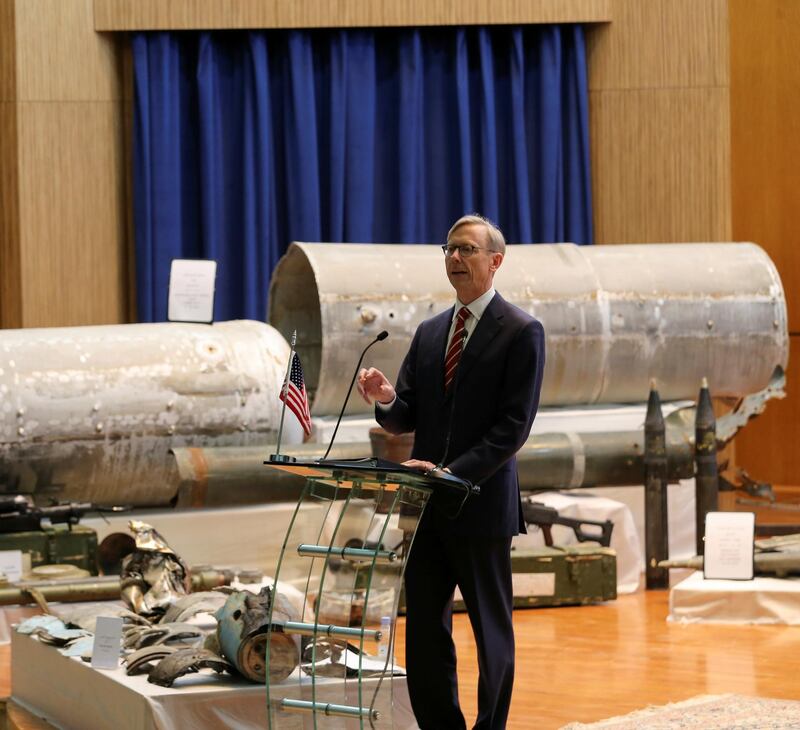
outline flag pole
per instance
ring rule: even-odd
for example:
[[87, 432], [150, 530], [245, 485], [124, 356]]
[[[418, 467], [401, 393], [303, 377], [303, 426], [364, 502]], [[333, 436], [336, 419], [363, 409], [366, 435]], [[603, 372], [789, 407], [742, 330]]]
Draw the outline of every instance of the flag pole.
[[270, 462], [283, 462], [294, 461], [294, 458], [280, 454], [281, 443], [285, 412], [287, 403], [287, 395], [292, 363], [294, 358], [296, 342], [296, 330], [294, 330], [292, 336], [290, 346], [290, 352], [285, 376], [281, 391], [283, 407], [282, 407], [278, 435], [277, 440], [276, 453], [270, 456]]

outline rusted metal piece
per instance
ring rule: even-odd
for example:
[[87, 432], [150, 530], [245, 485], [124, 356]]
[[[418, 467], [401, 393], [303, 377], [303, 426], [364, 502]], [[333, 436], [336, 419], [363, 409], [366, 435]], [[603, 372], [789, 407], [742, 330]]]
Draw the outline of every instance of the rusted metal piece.
[[165, 687], [171, 687], [175, 680], [188, 673], [194, 673], [204, 668], [211, 669], [219, 674], [232, 671], [232, 667], [229, 662], [205, 648], [188, 648], [177, 650], [163, 658], [150, 672], [147, 681]]
[[646, 564], [646, 589], [664, 589], [669, 587], [669, 575], [667, 571], [658, 567], [658, 562], [669, 557], [668, 541], [667, 464], [666, 430], [658, 391], [652, 383], [649, 396], [644, 428], [645, 442], [644, 455], [645, 477], [645, 542]]
[[274, 595], [276, 601], [272, 613], [269, 667], [270, 683], [278, 683], [287, 678], [299, 663], [299, 638], [283, 633], [282, 626], [287, 622], [299, 620], [287, 598], [265, 586], [257, 596], [249, 591], [241, 591], [230, 595], [225, 604], [217, 613], [217, 638], [223, 654], [243, 676], [254, 682], [264, 683], [266, 679], [266, 652], [270, 622], [270, 605]]
[[[764, 388], [777, 365], [785, 369], [788, 357], [788, 333], [784, 292], [775, 266], [761, 248], [751, 243], [678, 244], [579, 246], [568, 244], [510, 246], [494, 283], [504, 297], [543, 321], [547, 337], [547, 356], [541, 405], [640, 402], [652, 377], [658, 380], [662, 400], [694, 399], [699, 378], [707, 375], [718, 396], [742, 396]], [[270, 285], [269, 320], [285, 337], [295, 329], [304, 334], [297, 347], [304, 366], [307, 386], [313, 394], [312, 412], [317, 415], [336, 413], [342, 402], [354, 355], [382, 329], [391, 333], [386, 343], [370, 352], [364, 364], [375, 366], [394, 377], [419, 322], [453, 305], [453, 293], [446, 279], [441, 251], [435, 246], [365, 245], [294, 243], [276, 267]], [[347, 412], [369, 412], [366, 404], [353, 399]]]
[[696, 465], [695, 482], [696, 516], [696, 551], [698, 555], [704, 555], [705, 518], [707, 514], [718, 509], [719, 480], [718, 475], [716, 425], [716, 420], [712, 404], [707, 379], [703, 378], [697, 402], [695, 425], [695, 461]]
[[[209, 325], [170, 323], [0, 331], [0, 492], [52, 496], [56, 491], [61, 499], [90, 501], [96, 504], [167, 505], [176, 494], [165, 493], [165, 486], [174, 483], [169, 452], [172, 447], [264, 444], [275, 440], [280, 404], [277, 397], [289, 351], [287, 343], [272, 327], [260, 322], [236, 321]], [[301, 441], [300, 425], [286, 435], [290, 441]]]

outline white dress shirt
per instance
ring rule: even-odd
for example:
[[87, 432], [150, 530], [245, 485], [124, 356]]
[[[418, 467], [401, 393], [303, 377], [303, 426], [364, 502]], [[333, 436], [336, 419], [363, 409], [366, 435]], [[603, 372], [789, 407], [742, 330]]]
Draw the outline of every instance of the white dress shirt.
[[[479, 320], [485, 311], [496, 292], [495, 287], [491, 287], [487, 291], [468, 305], [462, 304], [457, 298], [455, 304], [454, 313], [448, 333], [447, 344], [445, 348], [445, 356], [454, 332], [456, 324], [457, 315], [462, 306], [467, 306], [471, 316], [465, 322], [466, 337], [464, 341], [464, 347], [466, 347], [468, 341], [475, 329]], [[380, 410], [388, 411], [392, 406], [396, 398], [386, 404], [376, 401], [376, 405]]]
[[462, 307], [466, 306], [472, 316], [465, 321], [466, 336], [464, 342], [464, 348], [476, 327], [479, 320], [485, 311], [497, 291], [491, 286], [487, 291], [468, 305], [464, 305], [457, 299], [455, 305], [453, 317], [448, 334], [447, 343], [445, 350], [445, 357], [455, 330], [457, 315]]

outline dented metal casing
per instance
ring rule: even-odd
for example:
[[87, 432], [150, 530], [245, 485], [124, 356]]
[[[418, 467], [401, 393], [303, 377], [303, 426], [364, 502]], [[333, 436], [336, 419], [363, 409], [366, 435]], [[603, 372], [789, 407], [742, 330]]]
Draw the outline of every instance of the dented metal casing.
[[[174, 461], [169, 452], [175, 446], [238, 446], [274, 442], [280, 414], [278, 397], [290, 348], [281, 335], [269, 325], [253, 321], [233, 321], [211, 325], [172, 323], [101, 326], [48, 329], [0, 330], [0, 491], [89, 501], [104, 504], [154, 505], [168, 503], [173, 496], [164, 492], [174, 469]], [[285, 433], [285, 441], [300, 440], [299, 427], [296, 434]]]
[[[494, 283], [504, 297], [543, 322], [547, 339], [547, 354], [541, 405], [642, 402], [654, 377], [663, 400], [693, 399], [704, 376], [716, 397], [741, 396], [766, 388], [775, 367], [787, 367], [788, 338], [785, 296], [777, 270], [765, 251], [751, 242], [580, 246], [569, 244], [510, 245]], [[345, 244], [294, 243], [276, 267], [270, 286], [269, 321], [286, 337], [296, 328], [314, 415], [335, 414], [341, 406], [357, 354], [384, 328], [391, 336], [369, 352], [365, 361], [394, 379], [418, 323], [453, 305], [455, 295], [446, 278], [443, 254], [437, 245]], [[351, 398], [347, 413], [367, 412], [370, 408], [358, 398]]]

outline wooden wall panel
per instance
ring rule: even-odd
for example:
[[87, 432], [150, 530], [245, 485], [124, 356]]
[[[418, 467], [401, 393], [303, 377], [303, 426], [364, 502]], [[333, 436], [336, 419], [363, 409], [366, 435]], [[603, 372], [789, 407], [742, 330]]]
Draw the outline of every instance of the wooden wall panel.
[[113, 37], [96, 33], [93, 26], [93, 9], [91, 0], [17, 0], [17, 28], [18, 98], [23, 101], [44, 100], [104, 100], [120, 98], [121, 86], [115, 42]]
[[791, 354], [788, 372], [787, 399], [779, 404], [770, 404], [764, 414], [736, 438], [738, 462], [755, 476], [780, 484], [800, 484], [800, 451], [796, 446], [800, 439], [800, 379], [795, 372], [800, 364], [800, 217], [798, 213], [798, 171], [800, 167], [800, 67], [797, 56], [800, 45], [800, 4], [794, 0], [730, 0], [731, 63], [732, 221], [734, 238], [755, 241], [765, 249], [777, 265], [787, 297], [791, 343]]
[[14, 100], [16, 96], [16, 51], [15, 28], [15, 9], [13, 0], [0, 0], [0, 102]]
[[727, 0], [615, 0], [612, 6], [613, 22], [587, 30], [590, 101], [590, 138], [596, 243], [711, 241], [730, 240], [730, 139]]
[[727, 87], [590, 91], [590, 123], [595, 239], [600, 243], [696, 242], [730, 240], [729, 129], [729, 100]]
[[123, 148], [122, 110], [119, 104], [107, 102], [84, 102], [21, 103], [19, 122], [21, 251], [21, 270], [25, 286], [23, 294], [23, 326], [28, 327], [125, 322], [126, 313], [125, 244], [124, 189], [121, 185]]
[[590, 89], [617, 89], [666, 88], [728, 85], [728, 31], [727, 0], [614, 0], [612, 8], [613, 23], [592, 28], [587, 44]]
[[[128, 263], [122, 87], [123, 56], [120, 51], [124, 38], [95, 33], [92, 0], [0, 0], [0, 42], [11, 36], [12, 54], [4, 43], [0, 56], [0, 89], [8, 90], [10, 78], [14, 84], [13, 99], [0, 104], [0, 162], [4, 166], [0, 189], [0, 286], [0, 326], [55, 326], [127, 321]], [[9, 32], [8, 17], [14, 15]]]
[[0, 328], [21, 326], [22, 316], [22, 281], [20, 268], [18, 174], [17, 143], [17, 106], [15, 102], [7, 101], [0, 101], [0, 184]]
[[148, 29], [253, 28], [418, 26], [465, 24], [544, 23], [565, 22], [598, 22], [611, 20], [610, 9], [613, 0], [289, 0], [108, 0], [94, 0], [95, 26], [99, 31]]

